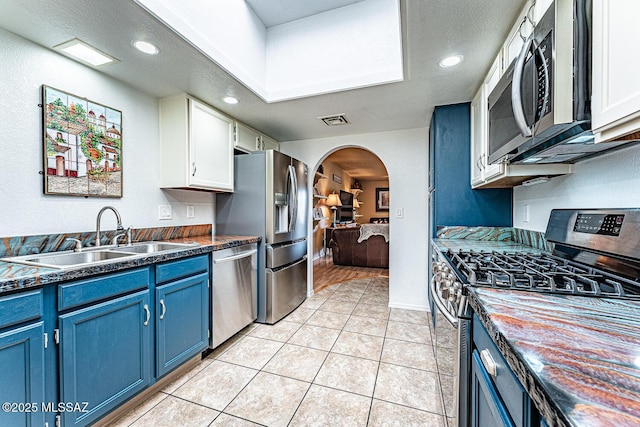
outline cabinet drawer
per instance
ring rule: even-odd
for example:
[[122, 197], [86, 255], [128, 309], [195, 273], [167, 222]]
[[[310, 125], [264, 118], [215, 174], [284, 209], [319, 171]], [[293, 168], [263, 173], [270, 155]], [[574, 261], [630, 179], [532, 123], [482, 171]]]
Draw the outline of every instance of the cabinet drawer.
[[42, 289], [30, 291], [11, 295], [0, 298], [0, 329], [16, 324], [39, 318], [43, 316], [43, 296]]
[[131, 270], [107, 275], [60, 285], [58, 288], [58, 308], [60, 311], [123, 294], [140, 289], [148, 288], [149, 284], [149, 269], [146, 268]]
[[473, 323], [473, 340], [479, 354], [486, 349], [488, 351], [496, 365], [496, 375], [490, 377], [509, 412], [513, 421], [516, 426], [525, 426], [525, 420], [529, 413], [529, 399], [527, 394], [511, 370], [506, 361], [480, 321], [478, 317], [474, 314]]
[[199, 256], [167, 262], [156, 266], [156, 284], [160, 284], [208, 271], [209, 259], [209, 255], [201, 255]]

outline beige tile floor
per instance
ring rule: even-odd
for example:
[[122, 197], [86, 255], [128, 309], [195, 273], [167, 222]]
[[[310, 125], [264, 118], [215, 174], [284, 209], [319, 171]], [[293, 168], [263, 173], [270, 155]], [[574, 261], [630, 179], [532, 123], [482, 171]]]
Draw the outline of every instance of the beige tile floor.
[[308, 299], [295, 311], [275, 325], [252, 324], [205, 358], [193, 369], [117, 421], [114, 426], [186, 426], [413, 426], [446, 427], [431, 338], [431, 326], [428, 313], [388, 308], [388, 278], [379, 277], [353, 280], [330, 286]]

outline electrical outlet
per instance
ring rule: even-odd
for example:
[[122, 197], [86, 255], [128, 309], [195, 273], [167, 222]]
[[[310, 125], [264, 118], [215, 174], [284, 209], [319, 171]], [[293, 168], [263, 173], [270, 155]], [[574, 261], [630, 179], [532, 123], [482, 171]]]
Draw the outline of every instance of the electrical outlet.
[[529, 204], [524, 204], [523, 207], [523, 222], [528, 223], [530, 219], [530, 208]]
[[158, 218], [160, 220], [168, 220], [172, 219], [172, 209], [171, 205], [159, 205]]
[[194, 218], [195, 216], [195, 207], [192, 205], [187, 205], [186, 208], [186, 217], [189, 218]]

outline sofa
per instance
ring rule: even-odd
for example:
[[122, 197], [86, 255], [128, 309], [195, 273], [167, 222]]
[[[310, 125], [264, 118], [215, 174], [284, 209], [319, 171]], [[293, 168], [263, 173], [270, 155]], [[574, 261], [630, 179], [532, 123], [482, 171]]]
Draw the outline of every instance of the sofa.
[[[389, 268], [389, 258], [388, 225], [385, 233], [380, 233], [381, 227], [384, 231], [384, 226], [380, 225], [368, 225], [366, 224], [361, 226], [333, 229], [331, 233], [330, 246], [332, 250], [333, 262], [336, 265], [355, 266], [367, 267], [384, 268]], [[361, 238], [361, 228], [365, 226], [365, 231], [371, 231], [371, 229], [367, 230], [367, 227], [376, 227], [373, 231], [374, 234], [366, 233], [369, 236]]]

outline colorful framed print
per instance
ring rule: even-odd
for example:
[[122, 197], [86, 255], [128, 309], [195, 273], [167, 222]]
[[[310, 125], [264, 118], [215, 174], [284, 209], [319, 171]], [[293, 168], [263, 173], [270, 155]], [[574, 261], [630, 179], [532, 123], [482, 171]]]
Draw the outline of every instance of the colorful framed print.
[[118, 110], [54, 88], [42, 85], [42, 94], [44, 141], [44, 193], [51, 195], [63, 195], [93, 197], [122, 197], [122, 112]]

